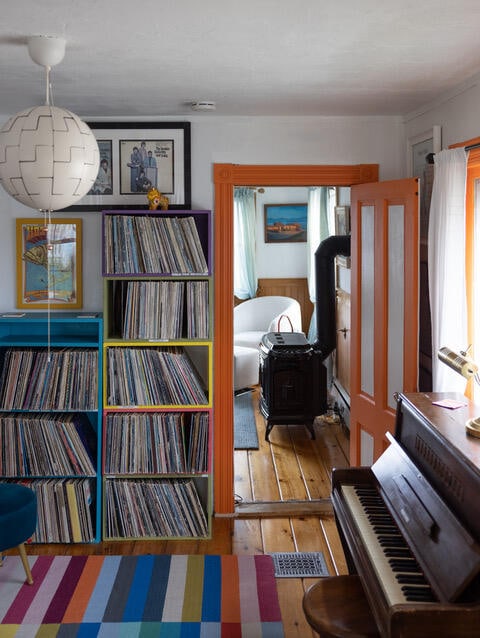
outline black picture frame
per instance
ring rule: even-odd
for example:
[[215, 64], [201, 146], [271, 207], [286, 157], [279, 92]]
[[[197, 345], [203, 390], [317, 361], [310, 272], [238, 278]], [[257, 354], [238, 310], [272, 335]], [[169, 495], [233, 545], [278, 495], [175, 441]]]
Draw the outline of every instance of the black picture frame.
[[[153, 186], [169, 198], [169, 210], [189, 210], [191, 206], [191, 128], [189, 122], [87, 122], [95, 135], [99, 145], [101, 165], [99, 169], [99, 178], [103, 169], [102, 162], [106, 161], [107, 175], [95, 182], [94, 188], [81, 199], [81, 203], [65, 208], [63, 212], [75, 211], [132, 210], [148, 208], [147, 191]], [[149, 152], [156, 166], [148, 165]], [[139, 149], [144, 149], [146, 154], [142, 155]], [[139, 160], [134, 153], [137, 147]], [[140, 171], [143, 166], [143, 177]]]

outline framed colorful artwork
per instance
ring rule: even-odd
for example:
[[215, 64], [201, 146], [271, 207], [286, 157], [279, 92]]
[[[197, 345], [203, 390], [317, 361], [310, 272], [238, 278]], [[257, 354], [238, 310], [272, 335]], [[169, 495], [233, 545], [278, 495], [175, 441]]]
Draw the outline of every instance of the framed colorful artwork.
[[293, 204], [264, 204], [264, 234], [266, 243], [278, 243], [307, 242], [307, 223], [308, 207], [307, 203]]
[[46, 224], [41, 218], [18, 218], [16, 222], [17, 278], [17, 308], [42, 309], [77, 309], [82, 307], [82, 219], [55, 219]]
[[97, 139], [100, 155], [100, 164], [97, 177], [90, 191], [81, 199], [81, 203], [65, 209], [65, 211], [98, 211], [108, 209], [139, 209], [148, 208], [147, 192], [154, 187], [169, 199], [169, 209], [191, 209], [191, 173], [190, 122], [87, 122]]

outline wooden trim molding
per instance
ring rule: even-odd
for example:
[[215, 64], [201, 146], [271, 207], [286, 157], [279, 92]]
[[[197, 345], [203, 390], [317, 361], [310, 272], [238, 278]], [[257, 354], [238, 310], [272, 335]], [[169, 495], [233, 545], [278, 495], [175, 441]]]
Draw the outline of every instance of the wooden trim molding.
[[361, 183], [378, 181], [378, 164], [342, 165], [327, 165], [323, 166], [309, 165], [257, 165], [213, 164], [213, 175], [215, 191], [214, 210], [214, 266], [215, 282], [214, 337], [214, 511], [218, 514], [228, 514], [234, 512], [233, 397], [233, 309], [234, 305], [233, 288], [233, 195], [235, 186], [348, 186]]
[[480, 145], [480, 137], [476, 137], [465, 141], [459, 142], [449, 145], [449, 149], [463, 147], [475, 146]]
[[[233, 186], [338, 186], [348, 186], [358, 183], [374, 182], [378, 180], [378, 164], [344, 165], [327, 165], [323, 166], [311, 165], [248, 165], [226, 164], [214, 164], [214, 184], [227, 184]], [[319, 181], [321, 175], [321, 184]]]

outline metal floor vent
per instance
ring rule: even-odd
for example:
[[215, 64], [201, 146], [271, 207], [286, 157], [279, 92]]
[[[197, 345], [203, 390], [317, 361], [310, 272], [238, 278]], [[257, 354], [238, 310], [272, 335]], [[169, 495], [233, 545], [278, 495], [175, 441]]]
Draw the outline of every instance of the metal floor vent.
[[322, 577], [329, 576], [328, 569], [322, 552], [294, 552], [292, 553], [272, 553], [271, 555], [274, 563], [275, 577]]

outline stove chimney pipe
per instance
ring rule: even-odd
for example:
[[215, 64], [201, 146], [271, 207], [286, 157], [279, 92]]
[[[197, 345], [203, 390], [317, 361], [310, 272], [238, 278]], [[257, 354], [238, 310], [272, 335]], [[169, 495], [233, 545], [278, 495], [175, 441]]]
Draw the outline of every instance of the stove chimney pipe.
[[316, 294], [316, 315], [317, 339], [314, 345], [315, 350], [319, 352], [323, 362], [336, 347], [336, 307], [335, 276], [335, 259], [336, 255], [350, 256], [351, 241], [349, 235], [333, 235], [321, 242], [315, 253], [315, 268], [316, 280], [315, 284]]

